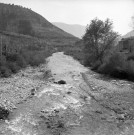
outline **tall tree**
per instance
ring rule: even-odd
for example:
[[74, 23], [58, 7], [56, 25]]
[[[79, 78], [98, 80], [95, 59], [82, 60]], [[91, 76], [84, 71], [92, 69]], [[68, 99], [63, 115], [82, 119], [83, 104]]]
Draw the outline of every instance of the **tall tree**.
[[103, 62], [103, 58], [107, 51], [110, 50], [110, 49], [113, 45], [118, 35], [117, 33], [112, 30], [112, 25], [113, 25], [111, 21], [108, 19], [107, 19], [104, 21], [100, 20], [96, 18], [90, 21], [92, 22], [87, 26], [85, 36], [84, 34], [83, 39], [85, 47], [85, 53], [88, 54], [86, 59], [87, 59], [89, 64], [90, 64], [94, 63], [93, 64], [97, 61], [99, 61], [101, 63]]

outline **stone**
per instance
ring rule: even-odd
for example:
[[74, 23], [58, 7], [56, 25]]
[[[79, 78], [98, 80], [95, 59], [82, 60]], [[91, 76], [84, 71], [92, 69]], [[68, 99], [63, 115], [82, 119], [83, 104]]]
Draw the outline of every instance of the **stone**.
[[66, 81], [62, 80], [61, 80], [56, 83], [60, 84], [66, 84]]
[[9, 115], [9, 111], [8, 110], [1, 107], [0, 108], [0, 119], [3, 120], [7, 119]]

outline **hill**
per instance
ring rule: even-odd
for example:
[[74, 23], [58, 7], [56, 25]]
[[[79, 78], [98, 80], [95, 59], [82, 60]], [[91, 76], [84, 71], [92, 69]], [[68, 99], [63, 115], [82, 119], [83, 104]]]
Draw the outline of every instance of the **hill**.
[[134, 30], [133, 30], [129, 32], [123, 36], [121, 37], [124, 38], [133, 38], [134, 36]]
[[77, 38], [76, 38], [70, 34], [69, 34], [58, 28], [52, 24], [43, 17], [37, 13], [36, 13], [30, 9], [22, 7], [23, 6], [17, 6], [12, 4], [6, 4], [0, 3], [0, 20], [3, 20], [1, 21], [0, 22], [0, 30], [4, 31], [13, 32], [21, 34], [28, 35], [36, 37], [50, 39], [67, 38], [68, 40], [68, 38], [73, 40], [77, 40]]
[[80, 56], [76, 53], [80, 50], [78, 50], [79, 46], [78, 47], [75, 43], [80, 39], [66, 32], [55, 26], [48, 21], [43, 17], [30, 9], [19, 6], [8, 4], [6, 4], [0, 3], [0, 77], [9, 77], [12, 73], [16, 73], [17, 72], [21, 69], [26, 67], [29, 65], [33, 66], [37, 66], [40, 64], [45, 62], [45, 58], [51, 55], [52, 53], [62, 51], [67, 52], [71, 55], [77, 54], [76, 56], [76, 57]]
[[77, 37], [82, 38], [82, 36], [83, 36], [85, 32], [86, 26], [78, 25], [79, 24], [74, 24], [70, 25], [72, 24], [67, 24], [59, 22], [53, 22], [54, 25], [58, 27], [71, 34]]

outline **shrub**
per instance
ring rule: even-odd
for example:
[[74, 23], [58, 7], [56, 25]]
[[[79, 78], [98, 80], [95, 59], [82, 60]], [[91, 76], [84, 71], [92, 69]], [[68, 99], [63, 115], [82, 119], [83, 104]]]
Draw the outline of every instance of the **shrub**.
[[0, 59], [0, 66], [6, 65], [7, 61], [6, 62], [6, 57], [4, 56], [3, 55]]
[[9, 77], [11, 74], [12, 73], [10, 69], [5, 66], [1, 66], [0, 69], [1, 73], [1, 77]]
[[129, 76], [128, 79], [133, 80], [134, 80], [134, 61], [132, 60], [128, 61], [126, 63], [125, 71], [128, 75]]
[[7, 61], [10, 61], [15, 62], [17, 60], [18, 54], [14, 53], [16, 54], [8, 54], [6, 57]]
[[117, 76], [122, 76], [123, 75], [124, 77], [125, 73], [125, 58], [126, 60], [125, 56], [119, 53], [116, 53], [112, 55], [107, 62], [102, 64], [98, 69], [99, 72], [102, 73], [111, 75], [116, 77]]
[[17, 65], [23, 68], [25, 68], [27, 64], [26, 60], [25, 59], [22, 55], [18, 55], [16, 59], [16, 61]]
[[41, 54], [34, 54], [36, 55], [32, 55], [31, 60], [29, 62], [30, 65], [33, 66], [37, 66], [42, 63], [44, 62], [44, 56]]
[[6, 109], [2, 107], [0, 107], [0, 120], [3, 120], [8, 119], [9, 114], [10, 112]]
[[17, 73], [20, 68], [15, 62], [8, 62], [8, 67], [13, 73]]
[[32, 52], [33, 51], [24, 50], [23, 49], [20, 53], [25, 60], [28, 65], [31, 58]]
[[17, 73], [21, 68], [25, 68], [28, 64], [32, 66], [36, 66], [40, 65], [40, 64], [45, 62], [45, 60], [46, 56], [44, 52], [40, 50], [41, 51], [30, 50], [24, 49], [26, 50], [21, 50], [21, 52], [17, 54], [15, 53], [5, 55], [7, 56], [2, 56], [0, 59], [0, 76], [3, 77], [8, 77], [13, 73]]
[[8, 62], [15, 62], [18, 66], [23, 68], [27, 66], [25, 65], [27, 65], [25, 60], [23, 56], [20, 54], [8, 54], [7, 57], [6, 57]]

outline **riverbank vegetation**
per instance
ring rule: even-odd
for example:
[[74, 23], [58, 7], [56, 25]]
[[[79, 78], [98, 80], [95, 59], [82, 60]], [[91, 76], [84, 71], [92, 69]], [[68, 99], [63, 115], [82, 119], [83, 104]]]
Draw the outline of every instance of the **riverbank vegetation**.
[[118, 33], [113, 31], [113, 23], [108, 19], [107, 19], [104, 21], [100, 20], [97, 18], [91, 21], [91, 22], [87, 27], [85, 35], [83, 37], [84, 47], [85, 59], [84, 64], [87, 66], [91, 67], [91, 69], [103, 74], [109, 75], [118, 78], [125, 79], [134, 80], [134, 68], [133, 70], [134, 64], [134, 53], [130, 53], [126, 55], [124, 52], [120, 52], [117, 48], [118, 45], [116, 45], [119, 34]]
[[12, 53], [8, 54], [2, 56], [0, 60], [0, 77], [9, 77], [11, 74], [16, 73], [21, 69], [27, 67], [28, 65], [32, 66], [36, 66], [40, 65], [40, 64], [45, 62], [46, 54], [46, 52], [45, 51], [37, 50], [32, 50], [25, 48], [26, 49], [22, 49], [20, 52], [16, 53]]

